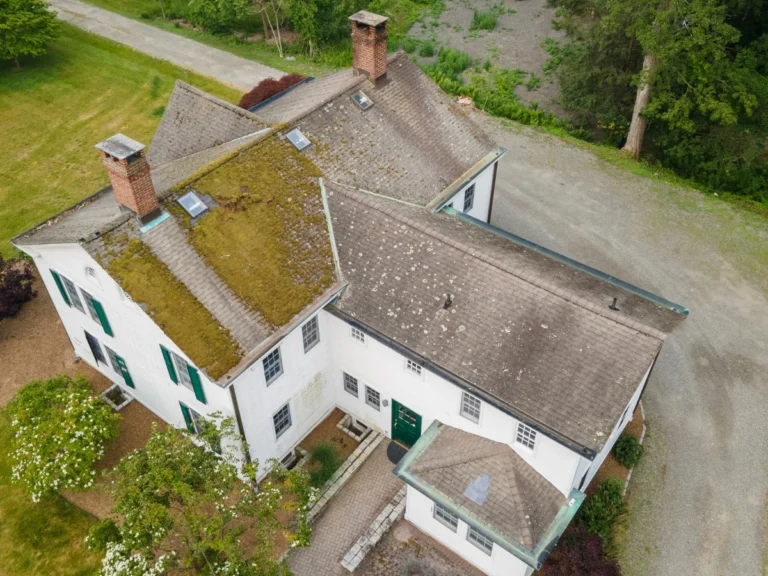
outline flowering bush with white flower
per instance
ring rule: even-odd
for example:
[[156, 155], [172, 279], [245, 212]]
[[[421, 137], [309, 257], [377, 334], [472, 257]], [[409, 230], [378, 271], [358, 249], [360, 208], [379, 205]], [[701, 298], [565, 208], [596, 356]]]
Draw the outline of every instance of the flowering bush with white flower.
[[133, 576], [138, 573], [152, 575], [157, 566], [207, 576], [277, 576], [290, 573], [285, 565], [275, 561], [273, 552], [279, 539], [292, 547], [309, 545], [310, 531], [306, 514], [315, 495], [305, 471], [287, 471], [272, 462], [272, 474], [256, 490], [253, 481], [258, 464], [245, 461], [247, 446], [235, 430], [233, 419], [214, 414], [202, 424], [198, 435], [172, 428], [161, 430], [155, 428], [146, 446], [126, 456], [109, 475], [111, 490], [115, 499], [114, 515], [123, 519], [120, 527], [108, 521], [94, 527], [88, 539], [89, 546], [108, 551], [100, 576]]
[[26, 488], [35, 503], [45, 496], [59, 492], [63, 489], [82, 490], [92, 487], [96, 477], [93, 465], [103, 456], [105, 443], [118, 435], [119, 416], [102, 400], [94, 396], [87, 381], [81, 377], [74, 379], [60, 374], [50, 380], [30, 382], [16, 394], [6, 409], [11, 422], [12, 437], [11, 442], [12, 482]]

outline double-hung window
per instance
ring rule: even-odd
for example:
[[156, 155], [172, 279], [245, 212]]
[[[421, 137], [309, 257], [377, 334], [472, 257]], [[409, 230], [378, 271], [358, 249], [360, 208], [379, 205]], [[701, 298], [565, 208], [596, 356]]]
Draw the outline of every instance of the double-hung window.
[[458, 522], [458, 517], [439, 504], [435, 504], [434, 511], [434, 518], [454, 532], [457, 532]]
[[132, 388], [135, 388], [133, 381], [124, 359], [113, 351], [112, 349], [105, 345], [105, 349], [111, 365], [114, 371], [122, 376], [126, 385]]
[[73, 307], [85, 314], [85, 309], [79, 295], [74, 283], [66, 277], [52, 270], [51, 273], [63, 299], [68, 306]]
[[516, 441], [520, 444], [531, 450], [535, 448], [537, 433], [534, 429], [522, 423], [519, 423], [517, 428]]
[[199, 373], [197, 369], [176, 353], [160, 345], [161, 350], [170, 379], [176, 384], [180, 384], [188, 388], [194, 392], [197, 400], [203, 403], [207, 403]]
[[489, 555], [491, 555], [493, 548], [493, 541], [489, 539], [479, 531], [470, 526], [467, 535], [467, 540], [484, 552]]
[[367, 386], [366, 387], [366, 403], [370, 406], [380, 412], [381, 401], [379, 392]]
[[304, 350], [305, 354], [319, 342], [319, 331], [317, 315], [302, 326], [302, 335]]
[[465, 191], [464, 195], [463, 208], [463, 212], [465, 213], [469, 211], [473, 208], [475, 191], [475, 184], [471, 184]]
[[105, 333], [111, 336], [114, 336], [109, 322], [107, 318], [102, 304], [90, 294], [81, 288], [81, 291], [90, 315], [92, 319], [101, 325]]
[[461, 415], [477, 424], [479, 422], [481, 405], [481, 401], [475, 396], [464, 391], [462, 391], [461, 408]]
[[292, 423], [290, 409], [290, 404], [286, 404], [273, 415], [273, 422], [276, 438], [278, 438], [287, 430], [291, 427]]
[[264, 373], [267, 386], [268, 386], [283, 373], [280, 353], [280, 349], [276, 348], [264, 357], [263, 364]]
[[180, 402], [180, 406], [188, 431], [194, 434], [199, 434], [203, 429], [204, 419], [201, 415], [191, 408]]
[[343, 376], [344, 390], [358, 399], [358, 380], [345, 372], [344, 371]]

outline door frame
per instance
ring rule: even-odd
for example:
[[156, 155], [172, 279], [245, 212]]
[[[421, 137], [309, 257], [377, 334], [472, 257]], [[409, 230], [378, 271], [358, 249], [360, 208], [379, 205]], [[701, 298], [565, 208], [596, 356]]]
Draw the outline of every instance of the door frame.
[[[422, 433], [422, 416], [418, 413], [395, 399], [391, 399], [391, 434], [392, 440], [401, 444], [409, 448], [418, 441]], [[397, 421], [404, 422], [399, 416], [399, 412], [401, 407], [412, 413], [416, 418], [415, 435], [410, 429], [405, 439], [401, 436], [398, 437], [397, 431], [403, 429], [397, 427]], [[406, 423], [407, 428], [412, 427]], [[408, 443], [411, 439], [414, 441]]]

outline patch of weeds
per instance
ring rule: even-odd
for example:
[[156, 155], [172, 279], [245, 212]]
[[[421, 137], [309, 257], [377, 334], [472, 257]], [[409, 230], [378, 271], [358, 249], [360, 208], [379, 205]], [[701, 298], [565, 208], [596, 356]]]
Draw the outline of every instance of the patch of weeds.
[[151, 81], [150, 92], [150, 98], [154, 100], [158, 98], [160, 94], [160, 92], [162, 85], [162, 79], [158, 76], [154, 76]]
[[502, 4], [498, 4], [485, 11], [474, 9], [473, 18], [470, 27], [470, 31], [485, 30], [490, 31], [495, 30], [499, 16], [505, 12]]
[[431, 25], [434, 28], [436, 28], [440, 26], [440, 23], [437, 21], [432, 20]]
[[310, 451], [311, 456], [310, 465], [313, 469], [310, 472], [310, 480], [313, 487], [318, 488], [322, 487], [333, 475], [343, 462], [338, 449], [331, 441], [324, 441], [314, 446]]
[[506, 98], [512, 99], [516, 99], [515, 91], [516, 87], [523, 84], [527, 73], [520, 69], [493, 68], [491, 73], [495, 89], [496, 95]]
[[468, 53], [453, 49], [447, 48], [441, 48], [438, 54], [438, 60], [425, 68], [430, 76], [437, 77], [448, 78], [456, 82], [463, 83], [461, 75], [466, 70], [472, 65], [472, 59]]
[[442, 13], [445, 9], [445, 0], [431, 0], [430, 15], [433, 19], [438, 19]]
[[551, 57], [546, 61], [542, 67], [542, 70], [545, 75], [550, 75], [557, 70], [562, 62], [564, 57], [567, 53], [569, 46], [561, 47], [559, 42], [549, 36], [542, 41], [541, 46]]
[[409, 54], [413, 53], [419, 46], [419, 41], [412, 37], [405, 37], [402, 41], [401, 45], [404, 51]]
[[629, 469], [633, 468], [639, 461], [643, 453], [643, 447], [635, 437], [624, 432], [616, 442], [613, 448], [613, 452], [616, 459], [621, 465]]
[[464, 27], [460, 25], [454, 25], [453, 30], [456, 32], [460, 32], [464, 31]]
[[488, 51], [490, 58], [496, 59], [497, 61], [500, 57], [499, 47], [494, 45], [494, 46], [489, 46]]
[[530, 91], [538, 88], [541, 82], [541, 78], [536, 75], [535, 73], [531, 73], [528, 80], [525, 84], [526, 88]]
[[422, 42], [419, 48], [419, 55], [423, 57], [430, 57], [434, 56], [436, 49], [434, 42], [431, 39], [426, 41]]
[[151, 115], [154, 117], [162, 117], [165, 111], [166, 107], [164, 106], [159, 106], [152, 111]]
[[[468, 38], [471, 39], [475, 39], [479, 38], [480, 34], [478, 30], [472, 30], [469, 35]], [[467, 38], [466, 36], [465, 39]]]
[[483, 64], [483, 69], [484, 71], [488, 71], [492, 68], [492, 64], [490, 60], [491, 59], [486, 59]]

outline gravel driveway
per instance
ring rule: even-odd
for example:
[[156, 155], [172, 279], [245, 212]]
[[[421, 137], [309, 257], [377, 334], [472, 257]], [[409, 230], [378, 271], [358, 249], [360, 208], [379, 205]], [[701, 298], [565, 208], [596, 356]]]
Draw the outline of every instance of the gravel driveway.
[[519, 127], [503, 130], [495, 120], [480, 119], [500, 144], [510, 149], [499, 168], [492, 222], [497, 225], [689, 307], [692, 314], [667, 341], [645, 396], [649, 431], [646, 457], [633, 476], [632, 512], [623, 559], [625, 576], [712, 576], [761, 574], [765, 535], [768, 440], [768, 220], [734, 210], [719, 200], [631, 174], [596, 158], [591, 152], [566, 144], [556, 138]]

